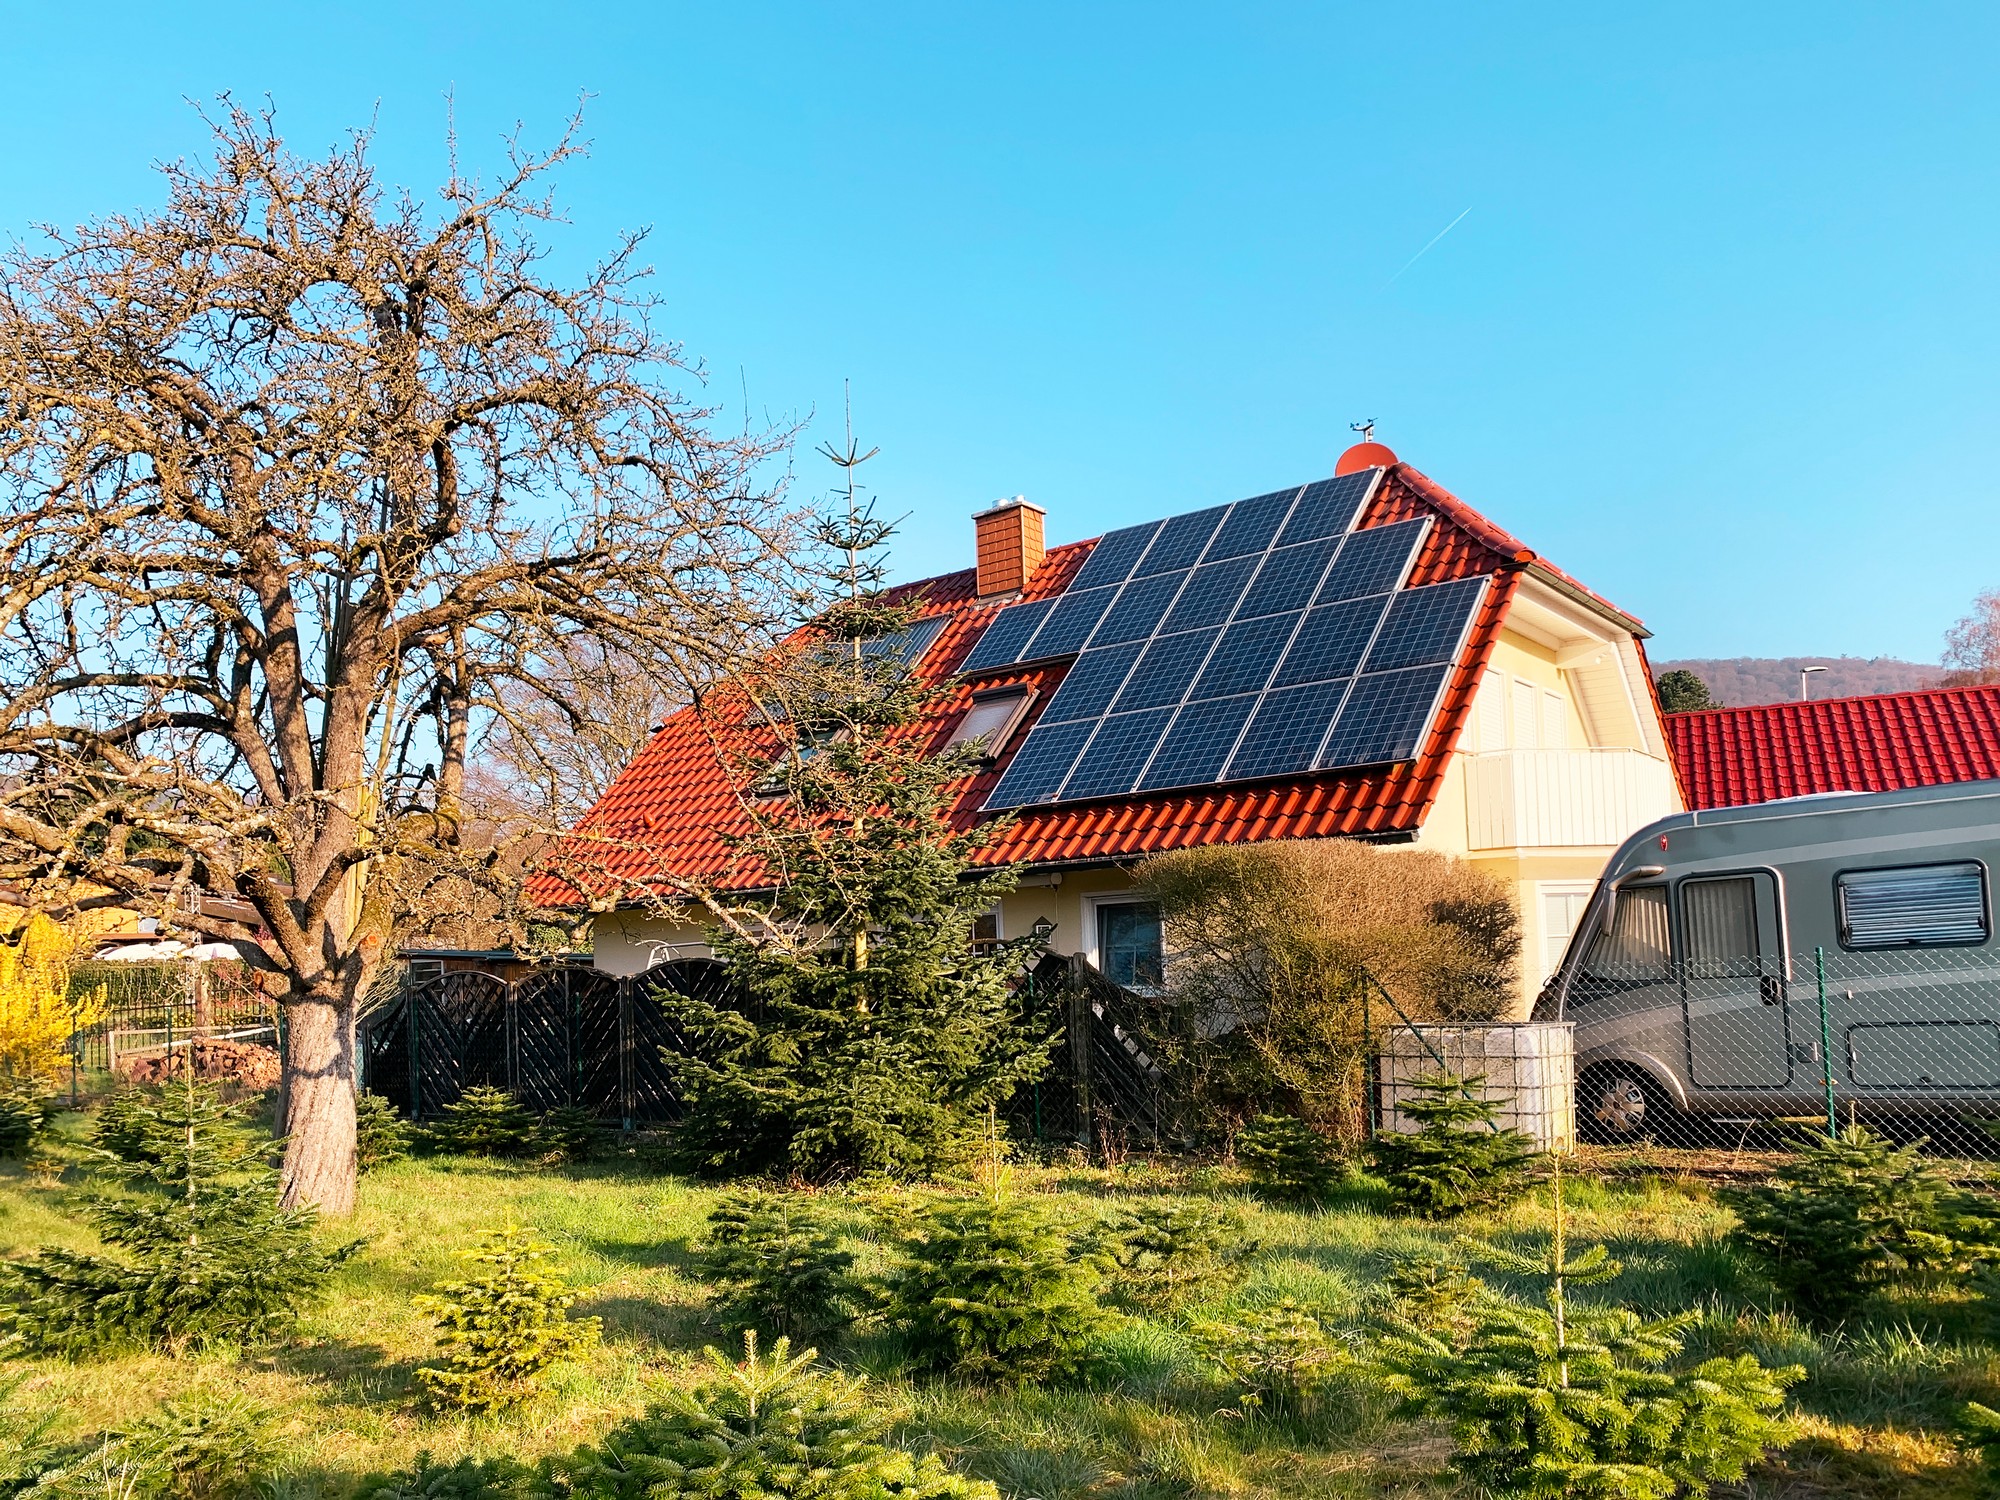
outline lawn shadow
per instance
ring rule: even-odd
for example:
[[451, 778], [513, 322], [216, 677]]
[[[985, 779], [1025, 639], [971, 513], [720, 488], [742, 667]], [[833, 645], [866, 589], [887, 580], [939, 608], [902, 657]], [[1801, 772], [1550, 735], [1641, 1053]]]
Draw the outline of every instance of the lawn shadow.
[[726, 1348], [731, 1341], [722, 1333], [713, 1309], [707, 1304], [668, 1302], [639, 1296], [613, 1295], [579, 1303], [575, 1311], [577, 1316], [594, 1316], [602, 1320], [605, 1339], [613, 1342], [650, 1344], [682, 1353], [698, 1352], [708, 1344]]
[[308, 1341], [283, 1345], [274, 1352], [273, 1363], [279, 1371], [325, 1386], [329, 1401], [372, 1409], [403, 1399], [415, 1389], [414, 1373], [426, 1360], [419, 1358], [396, 1358], [379, 1343], [317, 1335]]

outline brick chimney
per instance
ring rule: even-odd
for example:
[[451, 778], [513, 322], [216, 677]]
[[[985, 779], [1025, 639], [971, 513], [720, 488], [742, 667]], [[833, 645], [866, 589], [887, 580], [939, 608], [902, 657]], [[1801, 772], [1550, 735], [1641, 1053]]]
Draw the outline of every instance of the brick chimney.
[[978, 597], [983, 600], [1021, 592], [1044, 556], [1044, 511], [1018, 495], [975, 514]]

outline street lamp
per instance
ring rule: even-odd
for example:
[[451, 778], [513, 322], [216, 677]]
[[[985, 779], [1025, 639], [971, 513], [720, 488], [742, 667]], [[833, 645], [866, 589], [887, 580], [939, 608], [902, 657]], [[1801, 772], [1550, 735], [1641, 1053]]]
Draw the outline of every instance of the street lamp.
[[1802, 702], [1809, 700], [1809, 674], [1822, 673], [1828, 670], [1826, 666], [1802, 666], [1799, 670], [1801, 691], [1800, 698]]

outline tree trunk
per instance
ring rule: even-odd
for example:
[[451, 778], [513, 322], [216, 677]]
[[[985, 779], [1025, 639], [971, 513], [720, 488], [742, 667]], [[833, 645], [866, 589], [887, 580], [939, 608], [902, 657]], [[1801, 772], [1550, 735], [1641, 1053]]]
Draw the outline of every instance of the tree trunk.
[[281, 1180], [281, 1204], [288, 1208], [312, 1206], [329, 1216], [344, 1216], [354, 1209], [357, 1170], [356, 1145], [354, 1022], [352, 1001], [310, 995], [288, 1003], [284, 1064], [287, 1144]]

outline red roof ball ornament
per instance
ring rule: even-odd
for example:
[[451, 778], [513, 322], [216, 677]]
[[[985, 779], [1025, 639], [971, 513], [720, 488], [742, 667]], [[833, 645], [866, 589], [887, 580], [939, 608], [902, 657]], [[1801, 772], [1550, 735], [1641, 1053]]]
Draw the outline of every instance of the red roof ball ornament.
[[1385, 468], [1398, 463], [1397, 455], [1386, 445], [1373, 441], [1374, 421], [1369, 421], [1351, 424], [1351, 429], [1360, 435], [1361, 440], [1341, 454], [1336, 464], [1335, 477], [1341, 477], [1372, 468]]

